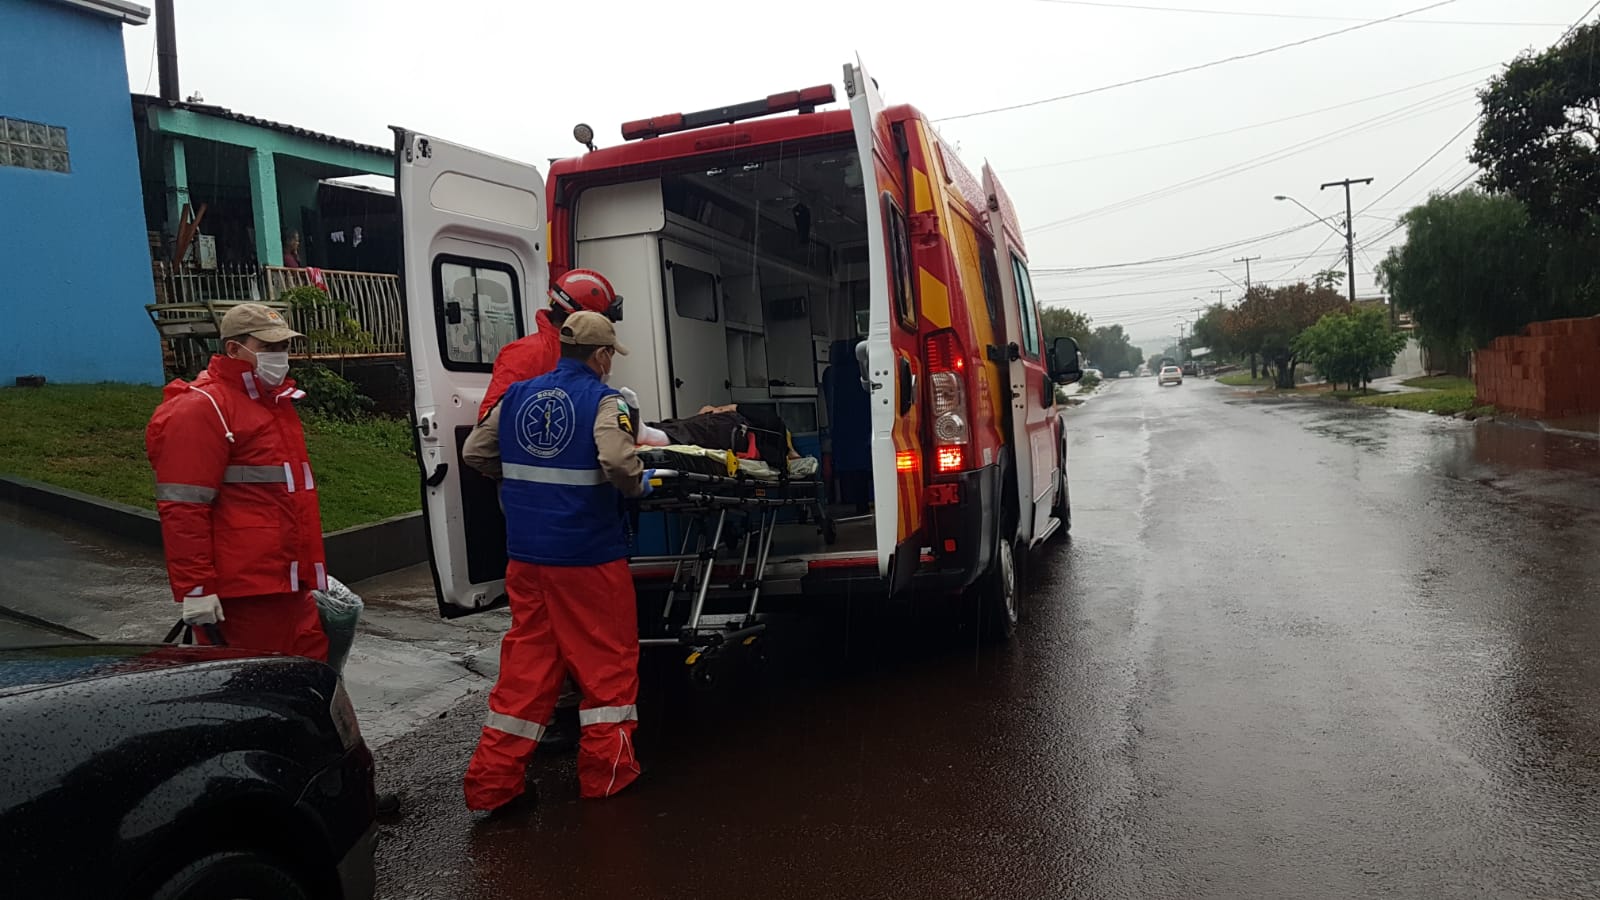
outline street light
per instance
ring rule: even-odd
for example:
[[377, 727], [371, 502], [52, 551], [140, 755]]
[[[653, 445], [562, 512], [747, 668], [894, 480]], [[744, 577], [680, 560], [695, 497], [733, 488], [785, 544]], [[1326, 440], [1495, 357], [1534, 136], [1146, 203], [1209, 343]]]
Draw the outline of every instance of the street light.
[[1220, 275], [1241, 289], [1246, 291], [1248, 294], [1248, 288], [1222, 271], [1215, 269], [1210, 269], [1209, 272], [1211, 273]]
[[1342, 238], [1346, 237], [1346, 231], [1335, 225], [1327, 219], [1317, 214], [1304, 204], [1292, 197], [1280, 194], [1273, 197], [1277, 201], [1288, 201], [1293, 203], [1298, 206], [1314, 218], [1333, 229], [1338, 236]]

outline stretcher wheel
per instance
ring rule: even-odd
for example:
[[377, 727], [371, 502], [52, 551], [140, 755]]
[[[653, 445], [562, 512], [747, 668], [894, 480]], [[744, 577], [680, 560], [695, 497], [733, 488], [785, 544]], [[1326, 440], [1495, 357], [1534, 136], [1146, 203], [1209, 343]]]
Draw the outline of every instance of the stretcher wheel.
[[708, 691], [715, 687], [717, 680], [712, 661], [697, 653], [692, 655], [693, 662], [688, 663], [687, 674], [691, 686], [698, 690]]

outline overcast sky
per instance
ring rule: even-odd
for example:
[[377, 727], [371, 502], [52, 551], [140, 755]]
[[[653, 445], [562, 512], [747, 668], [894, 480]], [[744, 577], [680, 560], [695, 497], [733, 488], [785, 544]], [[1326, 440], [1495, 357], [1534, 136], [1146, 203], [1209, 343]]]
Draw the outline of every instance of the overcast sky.
[[[841, 65], [859, 54], [889, 103], [912, 102], [935, 120], [1097, 88], [1302, 41], [1427, 6], [1434, 0], [1109, 0], [1092, 3], [1058, 0], [847, 0], [531, 3], [508, 0], [291, 0], [246, 4], [177, 0], [182, 91], [234, 110], [383, 146], [394, 123], [529, 162], [573, 154], [572, 125], [590, 122], [603, 145], [619, 142], [623, 120], [711, 107], [841, 79]], [[1098, 325], [1120, 322], [1142, 343], [1155, 346], [1219, 288], [1238, 293], [1213, 267], [1245, 280], [1235, 257], [1262, 256], [1251, 268], [1256, 281], [1294, 280], [1342, 263], [1342, 239], [1277, 194], [1289, 194], [1329, 219], [1343, 216], [1343, 192], [1318, 185], [1347, 177], [1376, 179], [1355, 191], [1357, 244], [1384, 236], [1402, 209], [1471, 175], [1465, 156], [1476, 108], [1474, 86], [1523, 49], [1546, 46], [1589, 7], [1592, 0], [1456, 0], [1408, 17], [1201, 70], [1025, 108], [940, 122], [942, 132], [975, 171], [987, 157], [1001, 173], [1022, 217], [1038, 294], [1089, 314]], [[131, 88], [155, 93], [153, 24], [125, 30]], [[1239, 242], [1304, 225], [1293, 233], [1170, 262], [1074, 273], [1051, 271], [1152, 260]], [[1376, 293], [1370, 273], [1397, 234], [1357, 252], [1358, 294]]]

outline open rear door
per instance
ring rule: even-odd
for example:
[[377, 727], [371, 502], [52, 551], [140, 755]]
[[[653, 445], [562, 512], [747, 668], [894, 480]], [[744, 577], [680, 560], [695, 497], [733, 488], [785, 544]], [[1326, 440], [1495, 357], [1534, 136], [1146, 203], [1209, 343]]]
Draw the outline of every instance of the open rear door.
[[1044, 336], [1015, 208], [991, 167], [986, 163], [982, 172], [983, 188], [990, 209], [989, 226], [999, 258], [997, 262], [1006, 306], [1007, 340], [1015, 349], [1010, 366], [1011, 396], [1011, 438], [1017, 470], [1016, 484], [1019, 518], [1017, 539], [1034, 544], [1048, 536], [1052, 510], [1059, 481], [1060, 451], [1057, 437], [1054, 386], [1048, 376]]
[[546, 211], [543, 180], [538, 169], [396, 127], [396, 190], [400, 210], [404, 309], [414, 393], [414, 420], [422, 481], [423, 508], [441, 614], [449, 618], [489, 608], [504, 601], [505, 536], [495, 483], [461, 464], [460, 449], [476, 420], [498, 350], [535, 327], [534, 314], [549, 282], [544, 248]]
[[893, 191], [893, 145], [889, 126], [883, 115], [884, 106], [875, 84], [858, 59], [854, 65], [845, 65], [844, 78], [853, 121], [858, 156], [870, 191], [865, 201], [865, 215], [869, 256], [869, 320], [861, 378], [870, 393], [871, 419], [871, 447], [876, 545], [880, 575], [888, 578], [901, 530], [899, 484], [896, 462], [895, 429], [898, 407], [895, 356], [891, 335], [892, 322], [891, 284], [888, 272], [888, 241], [883, 209], [879, 198], [884, 191]]

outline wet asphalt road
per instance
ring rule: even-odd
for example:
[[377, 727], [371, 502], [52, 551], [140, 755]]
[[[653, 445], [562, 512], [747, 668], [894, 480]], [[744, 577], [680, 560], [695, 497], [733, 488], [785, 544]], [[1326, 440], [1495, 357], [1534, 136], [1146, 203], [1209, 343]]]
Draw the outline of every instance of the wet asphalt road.
[[479, 696], [380, 753], [382, 784], [409, 792], [405, 817], [386, 825], [379, 858], [382, 897], [491, 897], [1600, 897], [1600, 460], [1590, 444], [1518, 429], [1322, 404], [1257, 402], [1206, 380], [1164, 389], [1145, 379], [1119, 382], [1069, 416], [1074, 533], [1035, 558], [1026, 628], [1008, 648], [839, 617], [789, 629], [769, 677], [706, 696], [683, 690], [667, 659], [648, 668], [640, 740], [647, 780], [612, 801], [578, 803], [570, 757], [535, 760], [541, 803], [520, 815], [483, 821], [463, 810], [459, 784], [483, 708]]

